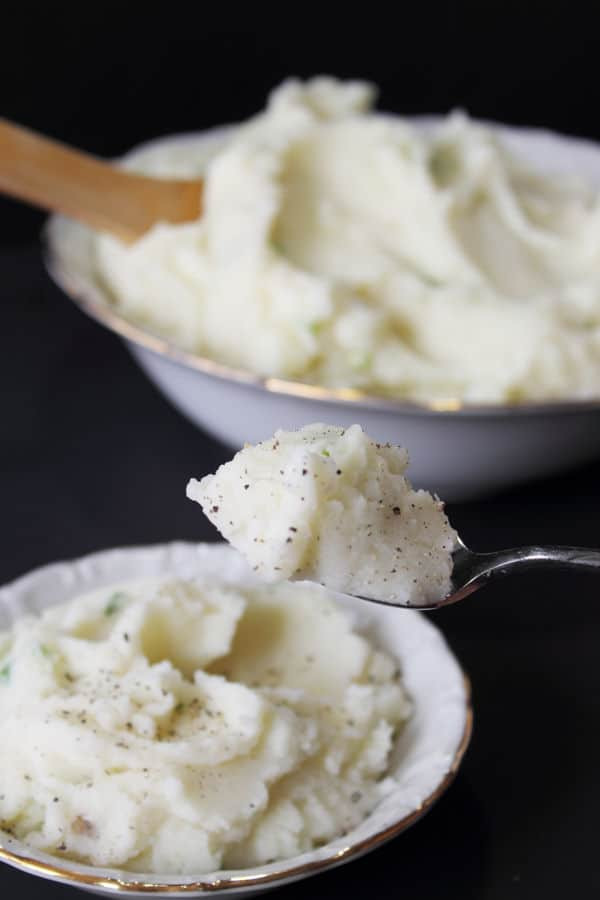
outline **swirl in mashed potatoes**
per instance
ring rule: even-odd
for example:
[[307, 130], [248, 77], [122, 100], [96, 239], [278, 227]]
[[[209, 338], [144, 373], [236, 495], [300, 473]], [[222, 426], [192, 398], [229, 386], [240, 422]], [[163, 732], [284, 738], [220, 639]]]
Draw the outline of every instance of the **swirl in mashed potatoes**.
[[598, 190], [574, 177], [538, 172], [508, 150], [499, 132], [456, 113], [431, 127], [372, 112], [374, 90], [369, 84], [319, 78], [303, 83], [289, 80], [273, 93], [263, 113], [215, 138], [168, 142], [133, 155], [131, 167], [159, 175], [206, 177], [205, 206], [199, 221], [179, 226], [158, 225], [131, 247], [103, 234], [96, 237], [97, 272], [124, 315], [187, 349], [252, 372], [426, 402], [457, 398], [472, 402], [518, 402], [563, 397], [593, 398], [600, 394], [600, 206]]
[[241, 586], [212, 577], [205, 580], [154, 579], [115, 585], [20, 620], [0, 635], [0, 827], [28, 844], [48, 852], [97, 865], [141, 872], [186, 873], [250, 866], [297, 854], [326, 842], [358, 824], [393, 787], [386, 775], [393, 737], [411, 712], [396, 663], [353, 629], [351, 620], [322, 588], [307, 585]]

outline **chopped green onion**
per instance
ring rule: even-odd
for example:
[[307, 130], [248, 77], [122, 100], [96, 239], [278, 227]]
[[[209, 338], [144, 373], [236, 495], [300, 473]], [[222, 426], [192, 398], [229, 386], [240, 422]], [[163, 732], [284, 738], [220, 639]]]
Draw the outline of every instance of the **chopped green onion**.
[[104, 610], [104, 615], [109, 617], [117, 613], [122, 607], [127, 600], [127, 595], [123, 592], [115, 592], [109, 599]]
[[371, 353], [365, 352], [354, 352], [349, 355], [349, 363], [351, 367], [357, 371], [366, 371], [372, 364], [373, 358]]

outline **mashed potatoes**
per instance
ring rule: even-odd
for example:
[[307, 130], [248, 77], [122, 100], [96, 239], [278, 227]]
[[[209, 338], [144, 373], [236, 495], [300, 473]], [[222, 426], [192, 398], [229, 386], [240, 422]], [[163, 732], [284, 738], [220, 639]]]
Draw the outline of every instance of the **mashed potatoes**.
[[368, 84], [320, 78], [304, 83], [289, 80], [270, 96], [266, 112], [216, 139], [168, 143], [138, 154], [132, 166], [154, 174], [207, 177], [203, 219], [184, 226], [158, 225], [132, 247], [100, 234], [96, 241], [97, 272], [124, 315], [186, 348], [252, 372], [430, 402], [459, 398], [473, 402], [516, 402], [562, 397], [597, 397], [600, 392], [600, 204], [597, 191], [575, 178], [537, 174], [506, 151], [496, 131], [454, 114], [431, 129], [371, 111], [374, 91]]
[[213, 577], [206, 581], [150, 580], [116, 585], [16, 622], [12, 629], [0, 634], [0, 826], [34, 847], [96, 865], [166, 873], [205, 872], [219, 868], [248, 866], [299, 853], [345, 832], [367, 815], [392, 786], [385, 776], [393, 736], [411, 710], [395, 663], [352, 629], [352, 623], [322, 588], [301, 585], [239, 587]]
[[443, 504], [423, 490], [414, 491], [404, 476], [409, 460], [404, 448], [374, 443], [357, 424], [345, 430], [316, 423], [294, 432], [277, 431], [273, 439], [245, 448], [213, 475], [205, 476], [202, 481], [190, 480], [187, 495], [201, 504], [204, 512], [230, 543], [240, 551], [264, 580], [276, 581], [293, 577], [313, 579], [334, 589], [393, 603], [421, 605], [436, 601], [449, 592], [456, 535], [443, 511]]

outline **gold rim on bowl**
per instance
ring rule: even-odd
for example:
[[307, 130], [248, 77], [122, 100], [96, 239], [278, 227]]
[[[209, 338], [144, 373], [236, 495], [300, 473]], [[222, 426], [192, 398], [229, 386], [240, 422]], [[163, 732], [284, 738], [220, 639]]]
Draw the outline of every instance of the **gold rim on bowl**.
[[275, 872], [267, 872], [255, 875], [233, 875], [229, 878], [177, 883], [167, 883], [136, 881], [134, 872], [130, 881], [119, 877], [107, 877], [91, 873], [74, 871], [66, 866], [45, 862], [12, 851], [0, 843], [0, 860], [25, 872], [83, 888], [99, 888], [122, 893], [134, 892], [143, 893], [174, 893], [211, 892], [223, 890], [266, 886], [314, 874], [365, 854], [399, 835], [423, 817], [451, 785], [457, 773], [470, 741], [473, 727], [473, 713], [471, 688], [468, 676], [463, 672], [465, 691], [465, 724], [461, 738], [447, 772], [437, 787], [421, 803], [417, 808], [395, 823], [369, 837], [341, 849], [329, 856]]
[[221, 380], [232, 382], [267, 393], [300, 398], [327, 404], [333, 403], [349, 406], [362, 407], [405, 415], [432, 415], [471, 417], [492, 416], [546, 415], [550, 413], [574, 413], [600, 410], [600, 398], [585, 400], [550, 400], [527, 404], [472, 404], [451, 396], [427, 401], [396, 400], [353, 388], [334, 388], [282, 378], [258, 375], [182, 349], [165, 338], [143, 328], [120, 314], [106, 302], [97, 298], [99, 287], [83, 284], [69, 272], [56, 249], [53, 231], [70, 220], [54, 214], [48, 220], [41, 233], [42, 253], [45, 266], [52, 279], [71, 300], [87, 315], [122, 338], [182, 366]]

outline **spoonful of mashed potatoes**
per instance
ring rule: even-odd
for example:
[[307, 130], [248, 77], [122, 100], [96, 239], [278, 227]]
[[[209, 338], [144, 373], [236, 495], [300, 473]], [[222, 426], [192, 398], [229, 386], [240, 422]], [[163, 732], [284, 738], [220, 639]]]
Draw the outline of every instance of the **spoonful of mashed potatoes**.
[[244, 555], [258, 575], [271, 582], [294, 578], [314, 580], [335, 590], [402, 605], [426, 606], [451, 590], [452, 552], [457, 545], [457, 535], [448, 522], [442, 502], [424, 490], [414, 490], [404, 475], [409, 459], [405, 449], [372, 441], [358, 424], [346, 429], [314, 423], [294, 432], [277, 431], [274, 437], [255, 446], [248, 445], [230, 461], [200, 481], [192, 479], [187, 488], [187, 496], [201, 504], [203, 511], [228, 541]]
[[569, 547], [525, 547], [491, 553], [474, 553], [465, 546], [445, 515], [443, 502], [426, 491], [413, 489], [405, 474], [409, 461], [408, 452], [399, 446], [374, 442], [356, 423], [347, 429], [314, 423], [294, 432], [277, 431], [273, 437], [256, 445], [247, 445], [213, 475], [189, 482], [186, 496], [197, 502], [225, 538], [242, 553], [259, 576], [269, 582], [293, 579], [316, 581], [334, 590], [380, 603], [432, 609], [458, 601], [489, 581], [490, 577], [527, 568], [556, 566], [600, 571], [600, 550]]

